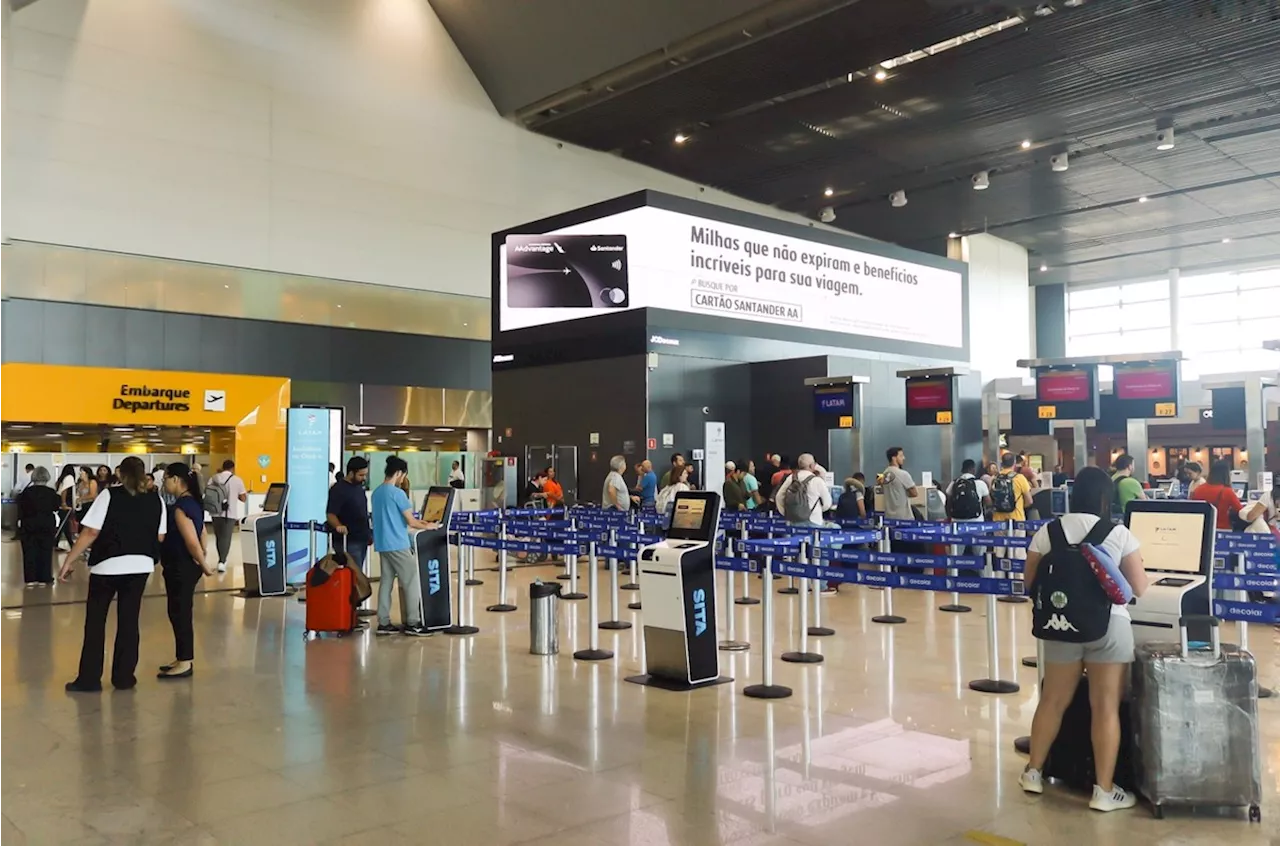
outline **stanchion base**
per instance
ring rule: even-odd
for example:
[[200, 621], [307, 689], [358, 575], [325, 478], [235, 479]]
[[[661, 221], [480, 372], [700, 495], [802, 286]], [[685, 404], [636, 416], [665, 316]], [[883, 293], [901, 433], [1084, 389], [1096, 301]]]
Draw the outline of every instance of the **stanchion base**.
[[773, 574], [773, 580], [775, 581], [782, 580], [783, 576], [777, 573]]
[[641, 610], [642, 608], [641, 602], [637, 601], [638, 602], [629, 603], [627, 607], [632, 610]]
[[517, 610], [517, 606], [504, 603], [499, 603], [487, 607], [486, 610], [490, 612], [511, 612]]
[[1258, 688], [1258, 699], [1264, 699], [1271, 698], [1277, 695], [1275, 690], [1260, 685]]
[[484, 584], [483, 580], [475, 579], [467, 579], [464, 581], [464, 585], [469, 586], [479, 586]]
[[780, 699], [789, 697], [793, 695], [792, 689], [788, 687], [779, 685], [772, 685], [758, 684], [756, 685], [750, 685], [743, 688], [743, 695], [751, 698], [770, 699]]
[[719, 650], [736, 652], [741, 651], [745, 651], [750, 648], [750, 644], [742, 641], [726, 640], [720, 642], [718, 645]]
[[734, 599], [734, 604], [747, 606], [760, 604], [760, 599], [747, 596], [745, 597], [741, 597]]
[[371, 618], [377, 615], [376, 609], [363, 608], [359, 608], [356, 612], [357, 616], [363, 618]]
[[898, 615], [879, 615], [872, 618], [873, 622], [885, 624], [902, 624], [907, 622], [906, 618]]
[[571, 593], [566, 593], [559, 596], [563, 600], [582, 600], [587, 598], [587, 594], [579, 592], [575, 592]]
[[469, 635], [479, 633], [479, 628], [474, 626], [466, 625], [452, 625], [441, 630], [443, 633], [451, 635]]
[[297, 597], [297, 601], [300, 603], [306, 603], [306, 598], [305, 594], [301, 594]]
[[604, 621], [598, 624], [598, 628], [604, 630], [623, 630], [632, 628], [631, 622], [614, 620], [612, 621]]
[[731, 683], [733, 678], [724, 676], [708, 681], [690, 684], [686, 681], [648, 674], [643, 674], [623, 678], [626, 682], [639, 685], [654, 687], [659, 689], [677, 692], [686, 692], [708, 687]]
[[556, 580], [568, 581], [571, 579], [570, 575], [567, 573], [562, 573], [555, 576]]
[[1020, 736], [1014, 740], [1013, 746], [1018, 753], [1026, 755], [1029, 755], [1031, 742], [1030, 736]]
[[982, 679], [969, 682], [968, 687], [972, 690], [980, 692], [996, 694], [1007, 694], [1019, 692], [1020, 687], [1016, 682], [990, 679]]
[[810, 626], [807, 631], [810, 636], [816, 636], [820, 637], [831, 636], [835, 634], [835, 630], [831, 628], [823, 626]]
[[968, 606], [956, 604], [945, 604], [947, 605], [939, 606], [938, 610], [951, 613], [967, 613], [972, 611], [972, 608]]
[[1021, 663], [1023, 667], [1038, 668], [1038, 659], [1034, 656], [1021, 658]]
[[793, 651], [784, 653], [780, 656], [781, 660], [790, 663], [814, 664], [823, 662], [825, 659], [823, 655], [817, 653]]
[[621, 585], [619, 589], [622, 590], [634, 591], [640, 588], [639, 583], [632, 582]]
[[592, 661], [608, 660], [614, 657], [614, 652], [602, 649], [584, 649], [573, 653], [573, 657], [577, 660]]
[[798, 588], [794, 587], [787, 587], [778, 590], [777, 593], [783, 595], [796, 595], [800, 592]]
[[1010, 604], [1022, 604], [1030, 601], [1028, 597], [1022, 596], [1008, 595], [1010, 596], [999, 596], [997, 601]]

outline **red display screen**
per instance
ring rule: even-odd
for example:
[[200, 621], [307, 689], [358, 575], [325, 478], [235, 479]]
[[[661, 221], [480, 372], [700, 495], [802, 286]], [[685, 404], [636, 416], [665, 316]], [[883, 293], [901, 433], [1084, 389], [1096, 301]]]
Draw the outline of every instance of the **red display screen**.
[[1089, 402], [1092, 396], [1093, 374], [1091, 370], [1076, 370], [1055, 370], [1038, 372], [1036, 378], [1037, 401], [1049, 404], [1072, 402]]
[[1142, 366], [1115, 366], [1114, 371], [1114, 393], [1118, 400], [1127, 400], [1171, 402], [1176, 401], [1177, 395], [1176, 371], [1173, 365], [1144, 365]]
[[908, 410], [951, 410], [951, 379], [946, 379], [918, 381], [908, 380], [906, 384], [906, 404]]

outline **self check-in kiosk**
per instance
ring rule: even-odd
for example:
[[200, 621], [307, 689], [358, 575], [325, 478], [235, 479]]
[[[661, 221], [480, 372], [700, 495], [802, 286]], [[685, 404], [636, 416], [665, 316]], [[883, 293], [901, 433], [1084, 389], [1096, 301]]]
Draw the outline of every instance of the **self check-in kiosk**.
[[[1134, 500], [1126, 507], [1125, 524], [1138, 541], [1149, 583], [1147, 591], [1130, 605], [1134, 641], [1139, 644], [1152, 641], [1179, 642], [1179, 617], [1211, 614], [1213, 555], [1216, 533], [1216, 509], [1207, 502], [1172, 500]], [[1191, 641], [1210, 641], [1209, 624], [1198, 623], [1199, 629], [1189, 628], [1188, 636]]]
[[262, 511], [246, 517], [241, 526], [240, 537], [243, 566], [244, 592], [245, 596], [266, 596], [283, 595], [287, 593], [284, 514], [288, 498], [288, 484], [276, 483], [270, 486], [262, 505]]
[[[415, 552], [419, 573], [422, 626], [431, 632], [449, 627], [452, 623], [449, 569], [449, 549], [447, 541], [447, 529], [453, 506], [455, 489], [447, 486], [433, 486], [429, 490], [422, 507], [421, 520], [435, 527], [427, 529], [411, 529], [409, 533], [411, 547]], [[400, 593], [402, 621], [407, 623], [404, 589]]]
[[645, 606], [644, 629], [647, 674], [656, 686], [684, 688], [715, 682], [719, 679], [714, 568], [714, 544], [719, 522], [720, 498], [716, 492], [682, 492], [677, 494], [666, 539], [657, 544], [643, 547], [639, 553], [639, 581]]

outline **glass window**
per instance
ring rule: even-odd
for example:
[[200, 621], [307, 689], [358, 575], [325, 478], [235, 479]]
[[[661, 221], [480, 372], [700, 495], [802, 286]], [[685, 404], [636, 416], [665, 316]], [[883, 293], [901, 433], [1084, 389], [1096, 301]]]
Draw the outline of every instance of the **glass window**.
[[1190, 369], [1197, 375], [1256, 369], [1265, 354], [1260, 349], [1263, 341], [1280, 338], [1280, 267], [1236, 273], [1220, 273], [1183, 279], [1180, 283], [1179, 324], [1180, 346], [1188, 354]]
[[1069, 310], [1119, 304], [1120, 301], [1120, 287], [1090, 288], [1070, 291], [1068, 297]]
[[1169, 299], [1169, 283], [1167, 279], [1162, 279], [1149, 282], [1129, 283], [1122, 286], [1120, 290], [1122, 302], [1127, 303], [1154, 302]]

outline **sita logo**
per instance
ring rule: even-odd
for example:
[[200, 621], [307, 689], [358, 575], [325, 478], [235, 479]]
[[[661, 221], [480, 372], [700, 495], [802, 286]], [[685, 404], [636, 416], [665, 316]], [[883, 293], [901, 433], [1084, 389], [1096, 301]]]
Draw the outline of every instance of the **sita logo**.
[[265, 564], [268, 569], [274, 568], [277, 564], [277, 543], [275, 539], [270, 539], [265, 542], [264, 551]]
[[440, 564], [439, 559], [430, 559], [428, 562], [428, 583], [429, 595], [433, 596], [439, 592], [442, 586]]
[[692, 594], [693, 600], [694, 621], [695, 627], [695, 636], [699, 636], [705, 633], [708, 627], [707, 617], [706, 596], [705, 590], [701, 589], [695, 589]]

